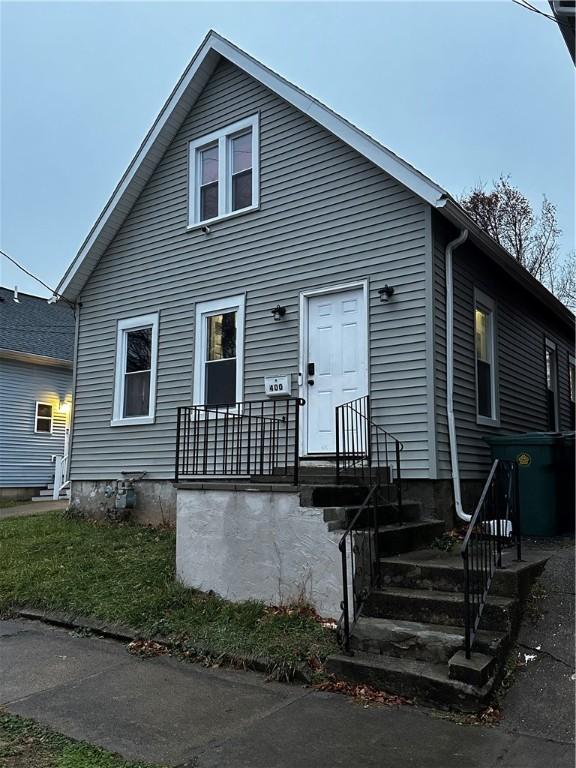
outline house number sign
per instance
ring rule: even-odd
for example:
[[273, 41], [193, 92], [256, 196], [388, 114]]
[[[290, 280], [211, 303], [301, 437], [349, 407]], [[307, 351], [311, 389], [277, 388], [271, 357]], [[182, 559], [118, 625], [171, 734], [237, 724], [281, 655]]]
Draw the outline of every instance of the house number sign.
[[268, 397], [283, 397], [290, 396], [291, 393], [290, 388], [290, 376], [279, 376], [277, 377], [265, 377], [265, 392]]

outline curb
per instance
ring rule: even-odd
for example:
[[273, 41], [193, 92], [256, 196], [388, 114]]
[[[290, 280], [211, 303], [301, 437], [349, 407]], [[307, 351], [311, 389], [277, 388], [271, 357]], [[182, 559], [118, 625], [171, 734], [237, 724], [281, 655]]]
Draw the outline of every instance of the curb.
[[[46, 624], [74, 630], [87, 630], [108, 638], [123, 642], [129, 642], [148, 639], [170, 650], [186, 650], [185, 644], [179, 644], [164, 636], [156, 635], [149, 637], [125, 625], [109, 623], [82, 616], [73, 616], [59, 611], [47, 611], [31, 608], [13, 609], [16, 616], [23, 619], [39, 621]], [[228, 666], [240, 667], [269, 675], [276, 673], [278, 669], [277, 663], [265, 657], [254, 657], [244, 654], [219, 653], [207, 647], [192, 647], [188, 659], [199, 661], [204, 658], [217, 660]], [[312, 674], [302, 665], [293, 669], [291, 678], [285, 678], [287, 682], [311, 683]]]

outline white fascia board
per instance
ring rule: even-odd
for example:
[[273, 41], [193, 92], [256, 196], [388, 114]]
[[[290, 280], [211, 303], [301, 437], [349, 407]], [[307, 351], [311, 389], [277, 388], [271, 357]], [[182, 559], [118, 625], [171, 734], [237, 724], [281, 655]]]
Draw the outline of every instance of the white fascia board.
[[404, 185], [432, 205], [436, 205], [439, 198], [446, 194], [444, 190], [414, 168], [345, 119], [244, 52], [216, 34], [212, 46], [217, 52], [253, 77], [288, 102], [310, 117]]
[[[211, 31], [205, 39], [167, 101], [88, 236], [55, 290], [69, 300], [76, 298], [99, 259], [98, 243], [108, 225], [112, 227], [111, 238], [141, 190], [133, 189], [140, 173], [142, 187], [155, 168], [159, 158], [151, 157], [157, 144], [167, 147], [173, 137], [162, 137], [173, 117], [174, 134], [208, 80], [198, 76], [207, 57], [213, 52], [227, 59], [345, 142], [431, 205], [435, 205], [446, 192], [425, 176], [360, 130], [309, 95], [263, 65], [216, 33]], [[113, 221], [115, 212], [118, 222]], [[184, 110], [182, 103], [187, 102]]]
[[[121, 208], [123, 197], [130, 194], [130, 187], [142, 166], [146, 165], [149, 154], [157, 140], [161, 141], [161, 133], [177, 108], [181, 100], [188, 91], [192, 81], [212, 48], [210, 44], [211, 32], [202, 44], [167, 101], [105, 207], [69, 268], [56, 288], [56, 292], [66, 298], [75, 299], [83, 286], [73, 291], [69, 291], [73, 279], [81, 270], [88, 277], [95, 265], [85, 264], [104, 228], [117, 208]], [[203, 85], [196, 88], [192, 87], [191, 91], [196, 98], [202, 92]], [[155, 162], [148, 167], [148, 178], [156, 166]], [[128, 213], [134, 201], [125, 207], [123, 212]], [[170, 143], [166, 140], [165, 147]]]
[[63, 359], [40, 355], [36, 354], [1, 348], [0, 351], [0, 358], [22, 362], [32, 364], [66, 368], [73, 369], [73, 360]]

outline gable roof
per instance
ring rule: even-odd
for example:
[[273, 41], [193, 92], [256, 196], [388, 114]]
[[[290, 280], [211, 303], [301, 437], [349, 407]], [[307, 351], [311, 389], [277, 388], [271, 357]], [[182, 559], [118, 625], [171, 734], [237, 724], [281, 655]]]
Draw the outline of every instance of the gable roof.
[[73, 350], [75, 327], [74, 311], [66, 303], [48, 303], [46, 298], [20, 293], [18, 295], [18, 302], [14, 301], [14, 291], [0, 286], [0, 356], [21, 359], [29, 359], [33, 362], [59, 363], [70, 365], [73, 358]]
[[55, 291], [69, 300], [76, 299], [105, 250], [117, 232], [220, 61], [223, 58], [231, 62], [328, 130], [439, 211], [457, 226], [468, 228], [472, 239], [503, 267], [565, 320], [572, 322], [572, 313], [491, 238], [485, 234], [445, 190], [415, 168], [344, 118], [243, 51], [211, 29], [207, 35], [169, 97], [107, 203]]

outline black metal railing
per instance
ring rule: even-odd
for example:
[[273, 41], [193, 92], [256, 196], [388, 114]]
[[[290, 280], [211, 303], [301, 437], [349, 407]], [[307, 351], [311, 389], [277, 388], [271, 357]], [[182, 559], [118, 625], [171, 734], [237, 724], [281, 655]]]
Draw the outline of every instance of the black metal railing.
[[379, 485], [375, 483], [370, 490], [363, 503], [349, 523], [339, 542], [339, 548], [341, 555], [343, 598], [341, 603], [342, 615], [338, 627], [339, 641], [345, 653], [350, 654], [350, 641], [351, 627], [356, 620], [367, 597], [378, 586], [379, 572], [378, 511], [381, 503], [380, 494], [381, 490]]
[[464, 616], [466, 657], [469, 658], [496, 569], [502, 567], [502, 556], [504, 549], [515, 544], [517, 560], [521, 560], [521, 536], [518, 497], [518, 469], [515, 461], [496, 459], [493, 464], [476, 509], [470, 521], [463, 543], [461, 552], [464, 568]]
[[356, 620], [367, 597], [378, 586], [379, 576], [379, 515], [385, 505], [395, 504], [399, 520], [402, 514], [402, 484], [401, 459], [402, 443], [396, 438], [374, 422], [371, 415], [370, 396], [365, 396], [336, 407], [336, 470], [338, 482], [366, 486], [368, 492], [362, 504], [350, 520], [339, 542], [341, 557], [343, 597], [341, 605], [342, 615], [339, 624], [340, 641], [345, 653], [350, 653], [350, 639], [351, 627]]
[[239, 402], [233, 405], [211, 406], [200, 405], [179, 407], [177, 414], [176, 455], [175, 479], [206, 477], [215, 478], [242, 478], [274, 476], [276, 482], [287, 482], [298, 483], [299, 460], [299, 425], [300, 407], [305, 403], [300, 397]]
[[402, 506], [402, 481], [400, 457], [403, 446], [401, 442], [372, 420], [370, 397], [365, 396], [336, 407], [336, 471], [338, 482], [350, 482], [365, 485], [370, 488], [377, 483], [389, 489], [392, 485], [396, 485], [396, 502], [400, 510]]

